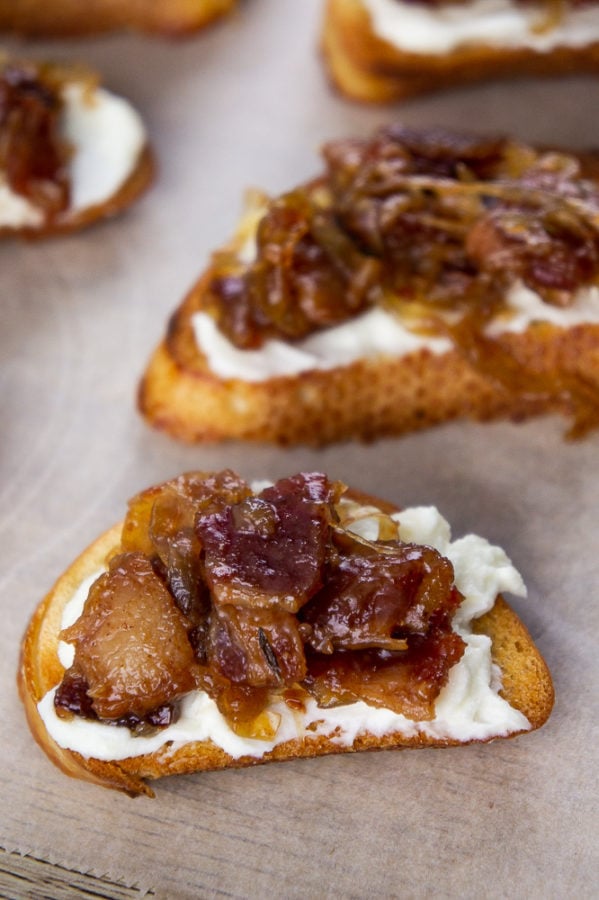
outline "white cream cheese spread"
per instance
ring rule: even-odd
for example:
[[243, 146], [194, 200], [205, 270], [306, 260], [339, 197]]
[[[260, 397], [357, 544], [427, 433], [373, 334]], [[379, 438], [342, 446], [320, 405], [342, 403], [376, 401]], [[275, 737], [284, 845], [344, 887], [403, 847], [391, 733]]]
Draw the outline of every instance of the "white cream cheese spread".
[[140, 116], [128, 101], [101, 88], [91, 92], [85, 86], [73, 83], [64, 89], [65, 106], [63, 127], [65, 137], [75, 149], [70, 165], [72, 184], [71, 206], [74, 212], [105, 202], [122, 187], [134, 170], [146, 141], [146, 132]]
[[[118, 192], [135, 169], [146, 140], [146, 133], [142, 120], [134, 108], [125, 100], [101, 88], [90, 88], [87, 84], [74, 82], [63, 87], [64, 106], [61, 125], [64, 137], [74, 149], [69, 164], [71, 187], [70, 205], [66, 215], [70, 216], [107, 201]], [[44, 224], [44, 213], [27, 199], [12, 192], [0, 171], [0, 227], [16, 228], [39, 227]]]
[[463, 47], [478, 45], [510, 49], [523, 47], [540, 52], [548, 52], [559, 46], [578, 48], [587, 46], [599, 40], [599, 8], [594, 4], [578, 7], [562, 6], [558, 23], [547, 25], [549, 13], [546, 4], [533, 2], [520, 4], [507, 0], [474, 0], [430, 6], [423, 3], [398, 0], [361, 0], [370, 15], [372, 28], [377, 36], [404, 52], [427, 54], [444, 54]]
[[[471, 622], [492, 608], [498, 593], [505, 592], [523, 596], [527, 593], [522, 580], [503, 550], [472, 534], [452, 542], [449, 524], [434, 507], [418, 507], [404, 510], [394, 515], [401, 539], [430, 545], [450, 559], [454, 567], [456, 585], [465, 598], [454, 619], [454, 627], [467, 644], [463, 657], [450, 671], [448, 682], [442, 690], [435, 704], [435, 716], [431, 721], [417, 722], [384, 708], [373, 707], [361, 702], [321, 710], [311, 698], [303, 712], [291, 711], [282, 700], [270, 706], [269, 715], [277, 727], [273, 738], [265, 740], [242, 738], [233, 732], [211, 698], [204, 692], [194, 691], [182, 698], [179, 718], [175, 723], [152, 735], [136, 737], [125, 727], [112, 726], [81, 718], [61, 719], [55, 714], [52, 690], [38, 703], [38, 709], [49, 734], [59, 746], [102, 760], [117, 760], [162, 750], [166, 754], [191, 741], [210, 740], [235, 759], [244, 756], [259, 758], [279, 744], [308, 735], [325, 735], [342, 747], [350, 747], [359, 734], [368, 733], [378, 737], [397, 732], [406, 737], [422, 734], [442, 740], [482, 740], [528, 729], [530, 725], [525, 717], [500, 697], [501, 673], [491, 660], [491, 640], [486, 636], [472, 633]], [[81, 585], [65, 609], [62, 622], [64, 627], [76, 620], [82, 612], [90, 584], [101, 573], [96, 573]], [[377, 528], [375, 516], [357, 519], [355, 530], [369, 535]], [[59, 653], [63, 665], [70, 665], [73, 649], [62, 643]]]
[[[425, 349], [434, 354], [442, 354], [452, 350], [450, 339], [419, 334], [403, 324], [399, 316], [376, 307], [342, 324], [315, 333], [302, 340], [292, 343], [276, 339], [268, 339], [259, 350], [241, 350], [235, 347], [218, 328], [212, 317], [203, 312], [195, 312], [191, 319], [196, 344], [214, 375], [224, 379], [236, 378], [248, 382], [259, 382], [278, 377], [291, 376], [313, 370], [328, 370], [378, 356], [390, 356], [397, 358]], [[599, 288], [594, 286], [580, 289], [570, 307], [551, 306], [518, 281], [507, 291], [505, 312], [487, 327], [490, 336], [508, 332], [521, 333], [534, 322], [547, 322], [566, 328], [581, 324], [599, 324]]]
[[13, 228], [17, 229], [28, 227], [34, 228], [39, 226], [43, 223], [44, 215], [42, 211], [34, 206], [28, 199], [12, 191], [1, 171], [0, 173], [0, 228]]
[[487, 334], [494, 335], [507, 332], [522, 333], [533, 323], [538, 322], [550, 323], [563, 329], [585, 324], [599, 324], [599, 287], [595, 286], [583, 287], [578, 290], [572, 304], [566, 307], [561, 307], [544, 302], [539, 295], [519, 282], [509, 293], [505, 316], [499, 317], [487, 327]]
[[326, 370], [348, 365], [359, 359], [383, 355], [398, 357], [426, 348], [434, 353], [445, 353], [451, 349], [451, 342], [444, 338], [425, 337], [408, 329], [394, 316], [377, 307], [342, 324], [312, 334], [302, 340], [292, 343], [277, 339], [267, 339], [259, 350], [240, 350], [231, 343], [208, 314], [199, 312], [193, 314], [192, 325], [197, 346], [206, 357], [210, 370], [221, 378], [236, 378], [249, 382], [264, 381], [274, 377], [295, 375], [312, 370]]

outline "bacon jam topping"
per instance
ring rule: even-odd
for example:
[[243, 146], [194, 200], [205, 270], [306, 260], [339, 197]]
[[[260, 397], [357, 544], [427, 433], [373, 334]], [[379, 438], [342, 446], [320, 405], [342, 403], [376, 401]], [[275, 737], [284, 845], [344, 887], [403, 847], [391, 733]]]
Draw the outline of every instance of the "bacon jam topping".
[[434, 702], [465, 646], [450, 624], [462, 597], [453, 585], [453, 565], [432, 548], [400, 542], [395, 521], [383, 511], [375, 512], [383, 538], [371, 542], [348, 530], [356, 518], [357, 504], [341, 499], [346, 487], [320, 473], [303, 473], [282, 480], [256, 494], [232, 471], [214, 474], [193, 472], [141, 493], [130, 502], [119, 553], [111, 559], [109, 569], [92, 586], [81, 617], [60, 636], [75, 647], [74, 661], [55, 693], [55, 707], [61, 716], [77, 715], [127, 726], [138, 734], [175, 720], [178, 698], [195, 688], [208, 692], [238, 734], [257, 737], [273, 734], [266, 707], [278, 697], [296, 709], [312, 695], [322, 707], [363, 700], [421, 720], [434, 718]]
[[70, 190], [68, 173], [69, 147], [61, 134], [60, 120], [63, 107], [60, 90], [61, 77], [58, 69], [39, 67], [28, 64], [7, 64], [0, 68], [0, 172], [13, 192], [25, 198], [42, 211], [50, 220], [68, 207]]
[[[579, 289], [599, 281], [599, 183], [586, 177], [577, 158], [557, 152], [541, 152], [504, 138], [483, 138], [437, 129], [415, 130], [394, 124], [379, 131], [372, 140], [339, 140], [324, 146], [325, 175], [268, 203], [257, 230], [255, 260], [243, 264], [234, 251], [218, 254], [214, 259], [208, 291], [208, 308], [223, 333], [239, 348], [258, 348], [268, 337], [296, 341], [319, 329], [341, 323], [378, 304], [398, 315], [407, 327], [422, 333], [450, 337], [456, 349], [484, 374], [518, 394], [569, 397], [581, 430], [599, 420], [599, 398], [575, 376], [535, 378], [531, 366], [516, 358], [509, 342], [488, 334], [489, 321], [508, 312], [505, 300], [510, 288], [521, 283], [551, 306], [570, 307]], [[587, 162], [597, 175], [597, 163]]]

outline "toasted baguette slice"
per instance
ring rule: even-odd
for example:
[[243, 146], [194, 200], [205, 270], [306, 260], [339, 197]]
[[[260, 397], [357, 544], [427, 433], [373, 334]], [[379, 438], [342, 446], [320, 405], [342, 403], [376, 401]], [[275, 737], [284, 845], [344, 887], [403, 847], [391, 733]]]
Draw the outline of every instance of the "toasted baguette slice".
[[[382, 355], [324, 371], [312, 370], [294, 376], [274, 377], [260, 383], [216, 376], [210, 369], [204, 355], [198, 351], [191, 323], [192, 314], [203, 309], [204, 289], [209, 274], [192, 291], [170, 321], [167, 336], [152, 355], [139, 388], [138, 402], [141, 412], [154, 427], [186, 442], [216, 442], [230, 440], [273, 442], [284, 446], [300, 444], [318, 446], [350, 439], [369, 441], [388, 435], [401, 435], [460, 418], [483, 422], [498, 419], [521, 421], [532, 416], [554, 412], [570, 415], [573, 409], [569, 397], [517, 394], [477, 370], [456, 350], [437, 355], [424, 348], [397, 358]], [[533, 366], [542, 374], [550, 374], [560, 369], [581, 375], [595, 394], [599, 391], [599, 326], [591, 325], [564, 329], [538, 322], [521, 335], [506, 335], [501, 344], [526, 366]]]
[[[30, 238], [46, 237], [75, 231], [122, 212], [137, 200], [153, 180], [155, 167], [145, 128], [140, 116], [128, 101], [109, 92], [100, 85], [96, 74], [79, 66], [67, 66], [8, 59], [0, 55], [0, 80], [6, 79], [3, 85], [17, 83], [16, 96], [30, 94], [42, 97], [46, 91], [60, 107], [55, 120], [59, 137], [45, 144], [49, 124], [40, 122], [40, 102], [37, 106], [25, 100], [17, 110], [20, 131], [5, 123], [10, 154], [30, 155], [34, 159], [47, 155], [49, 146], [63, 160], [59, 172], [61, 191], [67, 185], [68, 195], [66, 204], [61, 204], [59, 211], [52, 211], [41, 201], [13, 186], [7, 171], [0, 160], [0, 237], [20, 236]], [[44, 175], [39, 189], [40, 197], [55, 191], [50, 175]], [[31, 142], [41, 134], [40, 146]]]
[[[14, 187], [0, 157], [0, 237], [40, 238], [76, 231], [103, 219], [117, 215], [134, 203], [153, 181], [155, 166], [144, 123], [138, 113], [127, 100], [108, 91], [101, 86], [95, 73], [77, 66], [67, 66], [8, 59], [0, 55], [0, 81], [6, 79], [3, 86], [21, 80], [15, 96], [48, 92], [60, 106], [56, 116], [56, 135], [46, 144], [47, 123], [40, 124], [40, 107], [25, 100], [16, 109], [15, 121], [19, 121], [19, 130], [4, 122], [10, 154], [47, 158], [49, 146], [61, 161], [59, 170], [60, 191], [67, 185], [67, 201], [53, 211], [39, 198]], [[41, 198], [57, 190], [50, 175], [43, 175], [38, 191]], [[42, 140], [39, 146], [32, 140]]]
[[[371, 102], [388, 102], [405, 99], [418, 94], [483, 80], [527, 75], [536, 76], [557, 76], [573, 73], [596, 72], [599, 67], [599, 42], [590, 40], [582, 46], [557, 45], [553, 50], [541, 51], [523, 46], [498, 47], [470, 41], [446, 52], [428, 53], [400, 49], [402, 34], [398, 30], [396, 46], [375, 33], [369, 12], [363, 0], [328, 0], [323, 27], [322, 46], [327, 67], [334, 84], [345, 94], [354, 99]], [[471, 13], [465, 7], [464, 17]]]
[[[448, 335], [443, 352], [426, 343], [397, 352], [388, 349], [352, 357], [349, 361], [257, 378], [237, 374], [237, 369], [222, 369], [219, 375], [207, 355], [215, 345], [213, 337], [200, 346], [194, 324], [199, 314], [210, 314], [210, 290], [222, 258], [237, 259], [243, 278], [252, 264], [247, 258], [247, 248], [255, 243], [267, 200], [253, 197], [232, 241], [219, 252], [171, 318], [164, 339], [152, 355], [139, 387], [138, 406], [152, 426], [186, 442], [215, 442], [229, 439], [294, 444], [322, 445], [348, 439], [372, 440], [385, 435], [399, 435], [463, 417], [479, 421], [505, 418], [517, 421], [544, 413], [561, 413], [574, 419], [572, 436], [580, 436], [599, 423], [599, 322], [597, 310], [569, 325], [540, 318], [556, 310], [545, 303], [524, 328], [494, 335], [494, 351], [521, 373], [516, 380], [501, 377], [485, 361], [485, 353], [476, 360]], [[595, 154], [572, 156], [589, 182], [597, 183], [599, 171]], [[302, 186], [309, 196], [321, 195], [324, 179]], [[279, 359], [287, 346], [291, 355], [304, 344], [279, 342]], [[335, 326], [328, 330], [329, 349], [335, 344], [337, 332]]]
[[[106, 567], [106, 560], [120, 550], [122, 525], [118, 524], [102, 535], [69, 567], [35, 611], [22, 643], [18, 685], [32, 733], [44, 751], [68, 775], [134, 794], [154, 795], [145, 780], [170, 775], [233, 767], [243, 767], [271, 761], [313, 757], [331, 753], [398, 748], [442, 747], [474, 742], [448, 738], [439, 738], [420, 733], [409, 736], [396, 732], [375, 735], [361, 730], [351, 744], [340, 744], [338, 732], [316, 735], [306, 731], [303, 738], [287, 740], [260, 756], [250, 755], [232, 756], [211, 740], [193, 741], [174, 747], [168, 745], [145, 755], [116, 760], [96, 759], [59, 746], [49, 734], [38, 708], [39, 701], [62, 680], [64, 670], [58, 658], [58, 646], [63, 610], [83, 581]], [[484, 742], [500, 737], [512, 737], [525, 731], [537, 729], [548, 719], [554, 700], [552, 680], [546, 665], [524, 625], [502, 597], [498, 596], [492, 609], [473, 622], [473, 632], [490, 636], [492, 661], [500, 668], [502, 683], [499, 695], [528, 720], [528, 725], [507, 733], [485, 737]], [[348, 496], [361, 505], [373, 505], [389, 514], [397, 509], [393, 505], [360, 492], [350, 492]]]
[[231, 10], [237, 0], [127, 0], [90, 0], [84, 4], [76, 0], [0, 0], [0, 30], [9, 31], [32, 36], [71, 36], [125, 29], [167, 35], [183, 35], [198, 30]]

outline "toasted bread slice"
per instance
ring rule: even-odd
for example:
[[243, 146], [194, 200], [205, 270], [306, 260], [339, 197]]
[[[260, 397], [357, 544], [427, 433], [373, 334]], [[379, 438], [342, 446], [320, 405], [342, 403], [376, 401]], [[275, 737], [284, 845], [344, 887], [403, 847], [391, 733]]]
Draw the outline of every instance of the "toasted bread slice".
[[72, 36], [126, 29], [173, 36], [187, 34], [200, 29], [231, 10], [237, 0], [131, 0], [125, 4], [120, 0], [90, 0], [83, 5], [77, 0], [0, 0], [0, 29], [30, 36]]
[[[257, 382], [219, 377], [212, 372], [204, 355], [197, 348], [192, 325], [192, 315], [203, 309], [205, 279], [197, 285], [171, 319], [167, 336], [151, 357], [138, 391], [139, 410], [154, 427], [186, 442], [215, 442], [229, 440], [272, 442], [285, 446], [300, 444], [318, 446], [349, 439], [370, 441], [385, 435], [401, 435], [462, 417], [483, 422], [495, 419], [521, 420], [545, 413], [573, 413], [570, 397], [517, 394], [477, 370], [458, 350], [436, 355], [425, 348], [396, 358], [384, 355], [323, 371], [314, 370]], [[506, 335], [501, 344], [525, 366], [534, 366], [538, 372], [550, 374], [560, 369], [581, 375], [594, 393], [599, 392], [599, 326], [578, 326], [567, 330], [545, 323], [537, 323], [521, 335]]]
[[[433, 332], [444, 337], [444, 344], [426, 340], [389, 345], [386, 335], [394, 330], [397, 317], [389, 315], [379, 330], [375, 349], [362, 337], [360, 315], [352, 315], [356, 330], [348, 333], [345, 323], [319, 330], [328, 343], [315, 345], [281, 336], [276, 341], [276, 364], [273, 369], [263, 352], [234, 347], [218, 326], [199, 340], [197, 323], [213, 320], [214, 286], [229, 272], [246, 285], [286, 237], [293, 246], [293, 231], [282, 228], [270, 248], [256, 250], [263, 222], [289, 197], [295, 198], [294, 192], [269, 202], [254, 196], [233, 240], [219, 252], [171, 318], [166, 335], [150, 359], [139, 388], [138, 406], [151, 425], [187, 442], [209, 442], [237, 439], [263, 442], [322, 445], [345, 439], [371, 440], [384, 435], [399, 435], [462, 417], [482, 421], [506, 417], [515, 421], [544, 413], [561, 413], [574, 419], [573, 435], [581, 435], [599, 422], [599, 305], [593, 293], [592, 309], [572, 318], [551, 303], [539, 302], [522, 327], [500, 326], [489, 343], [486, 331], [480, 333], [485, 348], [473, 354], [451, 330]], [[581, 171], [580, 183], [588, 193], [596, 190], [598, 167], [595, 154], [559, 156]], [[419, 325], [403, 315], [411, 303], [378, 283], [373, 288], [394, 309], [413, 336]], [[366, 174], [379, 144], [396, 126], [389, 126], [370, 141], [338, 142], [364, 154]], [[334, 176], [328, 175], [298, 188], [317, 206]], [[494, 283], [503, 284], [504, 272], [492, 272], [478, 302], [483, 308]], [[308, 364], [287, 368], [286, 358], [294, 359], [297, 351], [308, 353]], [[474, 263], [480, 273], [495, 249], [491, 244]], [[502, 180], [480, 183], [480, 191], [504, 189]], [[436, 311], [426, 291], [416, 285], [425, 309]], [[472, 265], [467, 237], [459, 237], [466, 249], [460, 264]], [[360, 246], [342, 220], [338, 234]], [[437, 182], [450, 192], [461, 183], [443, 178]], [[342, 300], [360, 277], [344, 288], [334, 288]], [[452, 133], [444, 138], [448, 147], [462, 138]], [[590, 213], [588, 234], [596, 234], [596, 221]], [[515, 145], [524, 156], [537, 153], [523, 145]], [[340, 223], [335, 200], [331, 201], [336, 228]], [[414, 176], [414, 191], [419, 191], [423, 175]], [[363, 348], [344, 356], [349, 336], [349, 345]], [[553, 160], [555, 155], [538, 153], [534, 158]], [[588, 283], [596, 293], [599, 274]], [[299, 275], [295, 296], [303, 290]], [[416, 253], [422, 237], [413, 238]]]
[[0, 159], [0, 236], [44, 237], [75, 231], [122, 212], [136, 201], [153, 180], [155, 166], [145, 127], [140, 116], [128, 101], [102, 88], [95, 73], [79, 67], [7, 59], [0, 56], [0, 89], [9, 112], [1, 126], [5, 150]]
[[[23, 640], [18, 680], [20, 692], [33, 735], [50, 758], [69, 775], [134, 794], [154, 795], [145, 780], [169, 775], [232, 767], [241, 767], [277, 760], [287, 760], [350, 751], [398, 748], [442, 747], [515, 735], [542, 726], [552, 710], [554, 695], [549, 670], [525, 627], [502, 597], [498, 596], [492, 608], [473, 622], [473, 632], [490, 637], [492, 661], [500, 668], [502, 686], [498, 693], [521, 717], [510, 729], [463, 741], [455, 736], [435, 736], [422, 729], [403, 731], [388, 729], [383, 733], [361, 728], [353, 740], [340, 741], [340, 726], [329, 725], [328, 731], [308, 726], [303, 734], [266, 747], [265, 751], [231, 754], [212, 739], [178, 741], [174, 744], [167, 743], [152, 752], [121, 759], [97, 759], [60, 745], [50, 735], [38, 705], [44, 696], [61, 682], [65, 671], [57, 655], [64, 609], [84, 580], [106, 568], [108, 559], [121, 549], [121, 524], [102, 535], [68, 568], [36, 610]], [[349, 496], [358, 504], [383, 510], [389, 515], [395, 506], [364, 494], [350, 491]], [[108, 730], [124, 726], [105, 725]]]
[[[599, 67], [599, 42], [595, 39], [575, 46], [557, 45], [550, 50], [539, 50], [524, 46], [495, 46], [471, 40], [444, 52], [425, 52], [402, 48], [402, 33], [399, 27], [395, 44], [377, 34], [365, 3], [360, 0], [328, 0], [323, 28], [322, 47], [327, 67], [334, 84], [345, 94], [354, 99], [371, 102], [387, 102], [406, 99], [412, 96], [477, 81], [526, 75], [537, 76], [556, 76], [574, 73], [596, 72]], [[464, 3], [464, 17], [471, 15]], [[456, 2], [451, 10], [461, 5]]]

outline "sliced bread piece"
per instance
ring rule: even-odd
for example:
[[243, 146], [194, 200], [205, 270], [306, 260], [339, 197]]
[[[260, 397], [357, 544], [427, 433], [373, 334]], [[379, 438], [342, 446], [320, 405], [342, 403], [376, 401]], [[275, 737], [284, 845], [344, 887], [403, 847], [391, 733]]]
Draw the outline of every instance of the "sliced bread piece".
[[[369, 749], [449, 746], [512, 736], [541, 727], [554, 704], [549, 670], [523, 624], [499, 594], [503, 589], [523, 594], [522, 580], [502, 550], [473, 535], [452, 542], [448, 523], [432, 508], [396, 509], [394, 505], [342, 487], [316, 472], [249, 489], [234, 473], [191, 473], [142, 493], [132, 500], [125, 521], [98, 538], [64, 573], [34, 613], [22, 645], [19, 685], [31, 729], [40, 746], [67, 774], [134, 794], [153, 794], [145, 778]], [[121, 682], [131, 677], [125, 704], [139, 710], [147, 698], [140, 686], [159, 656], [168, 668], [171, 650], [148, 650], [157, 635], [161, 647], [171, 647], [170, 616], [193, 648], [194, 689], [168, 700], [179, 714], [161, 726], [133, 717], [108, 720], [97, 715], [98, 704], [125, 698]], [[184, 600], [181, 589], [199, 546], [203, 563], [198, 596]], [[155, 588], [168, 596], [169, 609], [156, 620], [150, 606]], [[133, 661], [136, 628], [145, 628], [150, 618], [155, 633], [145, 634]], [[108, 659], [110, 671], [94, 686], [97, 665]], [[85, 680], [86, 694], [76, 693], [72, 673]], [[229, 538], [210, 541], [226, 520]], [[285, 548], [274, 571], [271, 565], [278, 546]], [[295, 672], [290, 659], [295, 653], [301, 664]], [[223, 562], [234, 580], [222, 579]], [[207, 618], [199, 625], [199, 602]], [[265, 560], [271, 574], [261, 580]], [[240, 675], [239, 655], [247, 661]]]
[[399, 434], [457, 418], [517, 420], [542, 413], [560, 412], [573, 418], [572, 433], [580, 435], [599, 423], [599, 194], [596, 157], [537, 150], [512, 140], [476, 137], [436, 129], [414, 130], [396, 124], [380, 130], [373, 138], [332, 142], [324, 148], [325, 175], [273, 200], [253, 200], [232, 243], [216, 253], [209, 267], [171, 318], [165, 338], [151, 358], [139, 389], [139, 408], [152, 425], [186, 441], [244, 440], [320, 444], [351, 438], [370, 440], [382, 435]]
[[391, 102], [427, 92], [443, 90], [455, 86], [484, 80], [523, 76], [557, 76], [575, 73], [596, 72], [599, 67], [599, 15], [595, 4], [563, 3], [559, 7], [539, 0], [524, 4], [515, 0], [492, 3], [481, 0], [442, 0], [438, 2], [395, 0], [327, 0], [323, 29], [322, 46], [327, 69], [336, 87], [351, 98], [369, 102]]
[[89, 0], [83, 5], [77, 0], [0, 0], [0, 30], [35, 36], [72, 36], [127, 29], [170, 36], [182, 35], [198, 30], [229, 11], [234, 7], [236, 0], [127, 0]]

